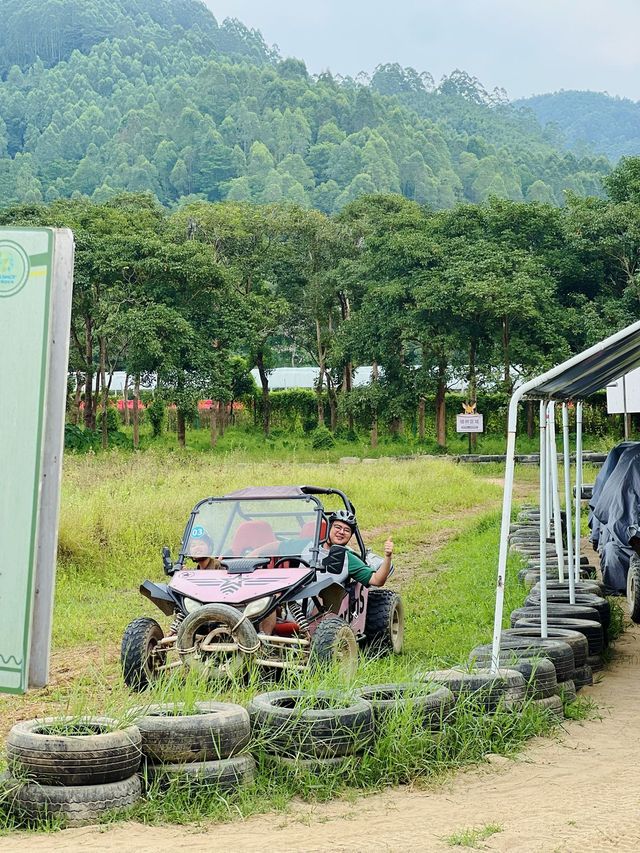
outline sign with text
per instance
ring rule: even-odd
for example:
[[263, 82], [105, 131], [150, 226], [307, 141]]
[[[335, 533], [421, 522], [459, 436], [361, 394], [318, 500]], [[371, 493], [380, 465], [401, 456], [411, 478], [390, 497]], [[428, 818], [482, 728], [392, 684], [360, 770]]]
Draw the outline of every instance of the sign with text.
[[36, 609], [38, 642], [34, 647], [40, 664], [36, 682], [47, 676], [57, 537], [60, 471], [62, 455], [73, 262], [73, 236], [69, 230], [0, 228], [0, 496], [0, 692], [23, 693], [28, 686], [33, 614]]
[[473, 413], [475, 414], [458, 414], [456, 417], [456, 431], [459, 433], [483, 433], [483, 414]]

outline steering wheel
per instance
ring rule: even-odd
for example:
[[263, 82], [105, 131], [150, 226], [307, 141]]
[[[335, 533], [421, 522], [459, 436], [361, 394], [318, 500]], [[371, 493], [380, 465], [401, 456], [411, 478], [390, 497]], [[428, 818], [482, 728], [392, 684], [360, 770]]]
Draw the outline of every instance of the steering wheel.
[[299, 564], [307, 568], [311, 568], [310, 564], [306, 560], [299, 557], [293, 556], [284, 556], [276, 560], [274, 564], [274, 569], [280, 567], [284, 562], [288, 562], [294, 560]]

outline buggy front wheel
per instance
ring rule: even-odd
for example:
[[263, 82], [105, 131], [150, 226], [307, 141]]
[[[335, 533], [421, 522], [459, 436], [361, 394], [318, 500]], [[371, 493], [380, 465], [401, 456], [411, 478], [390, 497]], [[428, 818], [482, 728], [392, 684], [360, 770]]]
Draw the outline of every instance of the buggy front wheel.
[[157, 670], [163, 661], [164, 654], [157, 651], [158, 644], [164, 636], [163, 630], [156, 620], [149, 617], [142, 617], [132, 621], [125, 630], [121, 646], [121, 663], [124, 681], [130, 688], [141, 691], [147, 688], [155, 675]]
[[355, 676], [358, 663], [358, 644], [352, 628], [342, 619], [338, 617], [328, 617], [318, 624], [311, 639], [310, 660], [311, 669], [327, 666], [337, 665], [345, 677], [349, 679]]
[[634, 554], [631, 558], [627, 578], [627, 599], [631, 620], [635, 623], [640, 623], [640, 558]]

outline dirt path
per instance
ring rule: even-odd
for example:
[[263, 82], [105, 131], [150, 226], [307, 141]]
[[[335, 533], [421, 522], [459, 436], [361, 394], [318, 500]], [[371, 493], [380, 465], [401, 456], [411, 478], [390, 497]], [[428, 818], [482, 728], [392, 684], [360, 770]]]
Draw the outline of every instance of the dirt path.
[[227, 825], [190, 828], [175, 827], [146, 827], [131, 823], [110, 828], [93, 827], [66, 831], [54, 835], [26, 835], [0, 839], [0, 850], [10, 853], [41, 853], [54, 849], [59, 853], [96, 853], [115, 849], [140, 853], [174, 853], [178, 851], [252, 851], [275, 850], [300, 851], [428, 851], [451, 850], [445, 839], [455, 833], [492, 824], [503, 828], [481, 843], [485, 850], [531, 853], [538, 851], [636, 851], [640, 837], [640, 778], [636, 770], [640, 763], [640, 657], [640, 628], [633, 626], [618, 643], [615, 661], [597, 685], [582, 692], [598, 702], [603, 718], [586, 722], [567, 722], [556, 738], [534, 740], [515, 761], [496, 757], [482, 767], [457, 775], [444, 785], [432, 790], [396, 789], [348, 803], [342, 801], [313, 807], [298, 805], [286, 814], [271, 814]]

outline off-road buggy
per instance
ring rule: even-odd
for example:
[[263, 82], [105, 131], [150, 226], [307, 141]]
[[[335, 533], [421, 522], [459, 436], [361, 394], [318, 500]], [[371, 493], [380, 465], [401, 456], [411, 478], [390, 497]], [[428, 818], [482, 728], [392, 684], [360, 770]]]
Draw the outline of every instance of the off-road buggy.
[[[128, 624], [122, 640], [121, 660], [125, 682], [135, 689], [144, 689], [153, 677], [174, 667], [201, 668], [213, 676], [237, 676], [251, 663], [278, 670], [338, 662], [348, 674], [355, 671], [360, 643], [380, 653], [400, 653], [403, 641], [403, 609], [400, 597], [389, 589], [367, 588], [349, 577], [345, 549], [338, 546], [325, 547], [331, 512], [341, 508], [355, 515], [354, 506], [340, 490], [306, 486], [281, 486], [259, 488], [246, 488], [224, 496], [205, 498], [193, 508], [185, 529], [177, 562], [172, 561], [168, 547], [163, 549], [164, 572], [171, 577], [167, 585], [145, 580], [139, 590], [173, 621], [166, 634], [156, 619], [141, 617]], [[352, 541], [356, 554], [375, 570], [383, 560], [367, 549], [356, 526]], [[203, 551], [218, 560], [214, 569], [191, 568], [188, 558], [202, 557]], [[275, 614], [275, 627], [268, 633], [261, 629], [267, 619], [272, 628]]]

